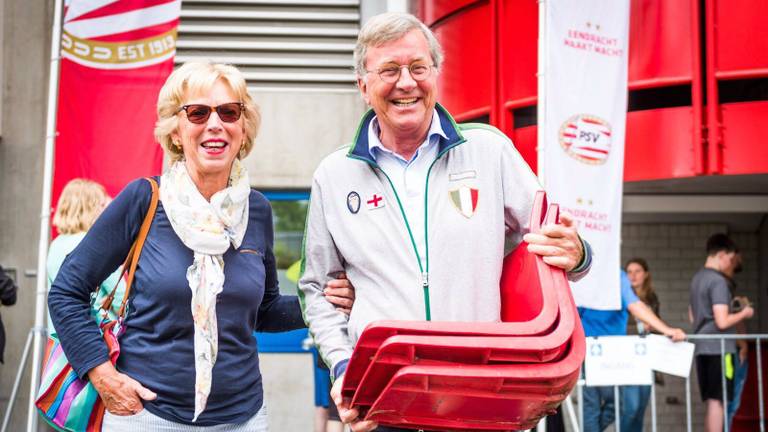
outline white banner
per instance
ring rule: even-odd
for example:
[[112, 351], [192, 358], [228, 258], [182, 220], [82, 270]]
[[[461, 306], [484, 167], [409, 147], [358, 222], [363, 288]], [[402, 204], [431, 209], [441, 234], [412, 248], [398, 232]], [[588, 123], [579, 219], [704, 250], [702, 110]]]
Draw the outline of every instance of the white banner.
[[540, 97], [539, 120], [539, 171], [551, 201], [560, 204], [562, 209], [575, 216], [580, 234], [591, 244], [594, 252], [594, 261], [590, 274], [577, 283], [572, 284], [574, 297], [578, 306], [604, 310], [620, 309], [620, 243], [625, 124], [627, 101], [627, 62], [629, 15], [629, 0], [579, 0], [544, 0], [544, 32], [539, 50], [541, 72], [539, 91]]
[[596, 338], [587, 337], [587, 352], [585, 360], [585, 377], [587, 386], [640, 385], [652, 385], [652, 375], [649, 360], [648, 346], [645, 339], [638, 336], [608, 336]]

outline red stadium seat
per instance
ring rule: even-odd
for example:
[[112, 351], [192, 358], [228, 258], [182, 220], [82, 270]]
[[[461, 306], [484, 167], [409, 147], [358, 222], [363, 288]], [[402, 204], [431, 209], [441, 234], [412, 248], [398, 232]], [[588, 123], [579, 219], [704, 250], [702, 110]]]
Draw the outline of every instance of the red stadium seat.
[[[465, 430], [503, 430], [526, 429], [557, 406], [575, 385], [585, 350], [584, 336], [564, 271], [546, 265], [539, 257], [528, 252], [524, 243], [505, 259], [500, 287], [502, 298], [501, 322], [447, 322], [381, 321], [373, 323], [363, 332], [356, 346], [344, 378], [343, 395], [352, 398], [352, 404], [368, 419], [392, 426]], [[538, 232], [542, 224], [557, 222], [559, 208], [551, 204], [542, 218], [547, 203], [542, 191], [536, 197], [530, 224], [530, 232]]]
[[585, 343], [583, 331], [579, 325], [573, 336], [568, 353], [559, 361], [540, 364], [517, 364], [470, 366], [442, 365], [408, 366], [398, 371], [367, 413], [366, 419], [373, 419], [384, 425], [446, 430], [519, 430], [533, 428], [541, 417], [551, 413], [568, 395], [578, 380], [580, 367], [585, 355]]

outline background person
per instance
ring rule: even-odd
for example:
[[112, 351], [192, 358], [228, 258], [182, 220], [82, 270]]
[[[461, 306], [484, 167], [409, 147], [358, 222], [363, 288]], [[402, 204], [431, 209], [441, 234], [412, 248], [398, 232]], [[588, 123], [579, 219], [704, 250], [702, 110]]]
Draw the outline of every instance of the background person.
[[[706, 246], [707, 256], [704, 266], [694, 275], [691, 283], [689, 315], [695, 334], [708, 334], [712, 335], [734, 334], [738, 324], [752, 317], [754, 312], [751, 306], [746, 306], [738, 312], [730, 313], [731, 296], [727, 275], [732, 274], [738, 263], [738, 247], [726, 234], [718, 233], [708, 238]], [[717, 432], [723, 429], [724, 416], [722, 379], [723, 375], [722, 366], [721, 345], [719, 340], [695, 340], [695, 362], [701, 398], [706, 403], [706, 414], [705, 427], [707, 432]], [[733, 377], [726, 373], [726, 391], [728, 399], [733, 397]], [[736, 352], [735, 340], [725, 340], [725, 352], [732, 354]]]
[[249, 94], [242, 74], [232, 66], [191, 61], [172, 72], [160, 92], [155, 136], [171, 161], [170, 169], [160, 177], [160, 201], [135, 274], [117, 367], [110, 363], [96, 323], [87, 318], [91, 291], [119, 265], [128, 253], [152, 198], [149, 183], [142, 179], [130, 183], [103, 213], [72, 253], [65, 259], [49, 295], [50, 314], [67, 357], [78, 375], [90, 379], [107, 407], [103, 429], [118, 431], [153, 430], [189, 430], [188, 425], [232, 431], [265, 431], [267, 424], [256, 343], [252, 331], [283, 331], [304, 327], [296, 296], [279, 295], [273, 247], [272, 213], [266, 197], [250, 188], [248, 173], [240, 160], [250, 154], [261, 117]]
[[[87, 232], [104, 209], [110, 203], [111, 199], [102, 185], [91, 180], [76, 178], [68, 182], [64, 187], [57, 203], [52, 223], [60, 234], [50, 243], [46, 264], [48, 286], [49, 290], [65, 258], [82, 240]], [[120, 280], [121, 272], [119, 268], [105, 279], [99, 286], [92, 304], [101, 304], [106, 297], [119, 282], [121, 284], [116, 291], [110, 318], [114, 320], [116, 311], [121, 303], [124, 292], [124, 285]], [[48, 314], [48, 330], [50, 334], [56, 332]], [[91, 308], [91, 316], [96, 318], [96, 308]]]
[[[748, 358], [749, 347], [747, 340], [741, 339], [736, 340], [737, 354], [732, 356], [734, 369], [733, 384], [733, 396], [727, 406], [727, 418], [728, 424], [732, 427], [734, 417], [739, 408], [741, 403], [741, 399], [748, 372], [748, 367], [749, 363]], [[735, 274], [742, 271], [743, 258], [741, 252], [737, 252], [736, 257], [736, 262], [733, 268], [727, 267], [723, 273], [728, 279], [729, 288], [731, 292], [732, 298], [729, 310], [732, 314], [738, 312], [746, 306], [751, 305], [750, 301], [745, 296], [737, 296], [737, 284], [735, 278]], [[736, 333], [741, 334], [747, 334], [745, 321], [742, 321], [736, 325]]]
[[[371, 18], [359, 33], [355, 56], [359, 92], [372, 110], [364, 115], [355, 142], [347, 149], [336, 151], [323, 160], [314, 175], [305, 242], [305, 270], [298, 284], [304, 297], [305, 315], [322, 357], [330, 364], [333, 378], [332, 397], [344, 422], [351, 424], [353, 431], [372, 430], [377, 424], [359, 420], [358, 413], [339, 393], [353, 345], [366, 325], [376, 320], [395, 319], [457, 321], [498, 321], [500, 317], [499, 283], [506, 239], [514, 246], [522, 240], [535, 194], [542, 187], [508, 138], [492, 127], [456, 125], [449, 113], [437, 103], [437, 77], [442, 58], [440, 46], [431, 31], [413, 15], [392, 12]], [[544, 256], [544, 262], [567, 270], [573, 280], [586, 273], [592, 257], [579, 237], [569, 215], [562, 214], [562, 224], [546, 226], [540, 234], [524, 236], [530, 251]], [[322, 294], [326, 281], [343, 270], [357, 291], [349, 320], [335, 313]]]
[[[579, 307], [578, 311], [586, 337], [613, 336], [619, 336], [626, 335], [627, 323], [629, 314], [674, 341], [681, 341], [685, 339], [685, 334], [680, 328], [672, 328], [658, 318], [654, 312], [642, 301], [638, 297], [633, 290], [627, 274], [622, 269], [621, 274], [621, 310], [601, 310]], [[614, 388], [610, 386], [584, 386], [583, 391], [583, 414], [585, 431], [603, 431], [615, 421], [615, 401]], [[637, 407], [630, 404], [621, 404], [621, 431], [628, 430], [633, 422]], [[623, 401], [626, 387], [621, 387], [620, 392]], [[631, 406], [627, 412], [627, 405]]]
[[[11, 306], [15, 304], [17, 300], [17, 294], [18, 288], [14, 280], [8, 275], [4, 269], [0, 265], [0, 303], [4, 306]], [[4, 326], [0, 318], [0, 363], [4, 363], [4, 351], [6, 339]]]
[[[621, 413], [622, 420], [621, 430], [631, 432], [642, 432], [645, 413], [651, 393], [651, 385], [640, 385], [636, 386], [622, 386]], [[625, 269], [632, 288], [637, 297], [658, 317], [660, 317], [660, 303], [654, 288], [651, 275], [647, 261], [642, 258], [632, 258], [625, 264]], [[637, 328], [637, 334], [646, 335], [650, 333], [651, 326], [636, 318]], [[654, 381], [663, 383], [660, 374], [654, 372]]]

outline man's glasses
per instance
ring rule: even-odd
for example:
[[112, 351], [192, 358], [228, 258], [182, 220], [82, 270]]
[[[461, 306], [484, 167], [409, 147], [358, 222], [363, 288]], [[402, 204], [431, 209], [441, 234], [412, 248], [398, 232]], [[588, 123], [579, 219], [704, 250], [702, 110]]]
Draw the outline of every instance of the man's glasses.
[[365, 72], [376, 72], [382, 80], [387, 83], [396, 83], [400, 78], [402, 69], [407, 68], [412, 78], [416, 81], [425, 81], [431, 74], [433, 65], [421, 62], [415, 62], [408, 65], [391, 64], [387, 64], [375, 70]]
[[191, 123], [200, 124], [207, 122], [212, 112], [215, 111], [223, 122], [229, 123], [236, 122], [241, 116], [244, 108], [244, 104], [240, 102], [231, 102], [212, 107], [204, 104], [190, 104], [181, 106], [177, 112], [185, 111], [187, 118]]

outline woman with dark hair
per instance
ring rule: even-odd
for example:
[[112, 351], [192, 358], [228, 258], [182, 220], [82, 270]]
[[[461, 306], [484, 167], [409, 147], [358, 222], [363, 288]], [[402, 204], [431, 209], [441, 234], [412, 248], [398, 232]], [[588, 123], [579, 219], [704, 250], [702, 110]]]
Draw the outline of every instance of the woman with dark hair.
[[[647, 305], [651, 308], [656, 315], [659, 316], [659, 301], [654, 289], [651, 275], [649, 271], [649, 267], [646, 260], [642, 258], [633, 258], [627, 262], [625, 268], [633, 289], [638, 297]], [[638, 328], [638, 333], [648, 333], [642, 330]]]
[[[621, 431], [636, 431], [641, 432], [643, 428], [644, 415], [649, 399], [651, 391], [651, 386], [644, 385], [622, 387], [622, 398]], [[626, 262], [625, 268], [633, 290], [639, 299], [653, 311], [655, 315], [659, 316], [660, 303], [654, 289], [647, 261], [642, 258], [633, 258]], [[637, 334], [644, 335], [650, 333], [651, 327], [636, 317], [637, 327]]]

